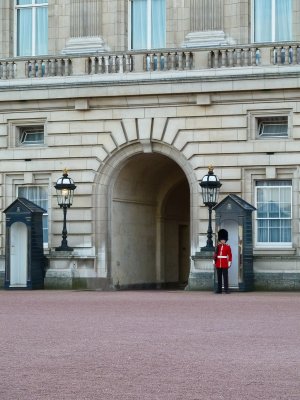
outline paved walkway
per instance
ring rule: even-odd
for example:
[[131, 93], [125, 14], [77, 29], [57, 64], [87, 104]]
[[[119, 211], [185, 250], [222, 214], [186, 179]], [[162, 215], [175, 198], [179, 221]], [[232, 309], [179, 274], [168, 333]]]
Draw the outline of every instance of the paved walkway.
[[136, 291], [121, 292], [53, 291], [0, 291], [0, 400], [70, 400], [96, 399], [101, 400], [216, 400], [220, 399], [237, 400], [300, 399], [300, 293], [233, 293], [229, 295], [198, 292]]

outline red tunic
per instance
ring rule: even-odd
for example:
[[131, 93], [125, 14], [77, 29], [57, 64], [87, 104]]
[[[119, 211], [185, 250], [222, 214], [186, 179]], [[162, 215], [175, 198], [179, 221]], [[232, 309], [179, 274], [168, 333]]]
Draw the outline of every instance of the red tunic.
[[218, 244], [216, 253], [214, 253], [214, 264], [216, 268], [229, 268], [231, 264], [232, 260], [232, 256], [231, 247], [227, 244]]

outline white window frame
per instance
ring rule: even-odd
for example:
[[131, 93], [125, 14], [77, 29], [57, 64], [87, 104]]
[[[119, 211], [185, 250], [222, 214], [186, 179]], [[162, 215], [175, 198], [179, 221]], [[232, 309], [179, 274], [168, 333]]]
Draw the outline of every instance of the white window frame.
[[[11, 147], [22, 148], [27, 147], [25, 148], [32, 147], [42, 147], [46, 146], [47, 130], [46, 119], [27, 119], [29, 120], [23, 119], [25, 120], [12, 120], [8, 121], [9, 129], [9, 146]], [[22, 143], [21, 138], [23, 129], [29, 128], [36, 128], [43, 128], [43, 143], [39, 142], [35, 143]]]
[[[292, 183], [291, 179], [283, 180], [291, 182], [290, 185], [276, 185], [276, 181], [280, 181], [280, 179], [274, 180], [274, 185], [266, 186], [262, 186], [264, 185], [259, 186], [259, 182], [272, 182], [272, 180], [265, 179], [256, 181], [255, 186], [255, 204], [257, 207], [258, 195], [258, 189], [265, 188], [272, 189], [276, 188], [289, 187], [290, 189], [290, 198], [291, 210], [291, 214], [290, 218], [278, 218], [278, 220], [286, 219], [291, 221], [291, 242], [258, 242], [258, 220], [260, 219], [257, 215], [257, 211], [255, 211], [255, 248], [263, 248], [267, 249], [276, 248], [292, 248], [292, 242], [293, 224], [292, 226], [293, 218], [293, 204], [292, 200], [293, 196], [293, 190]], [[266, 218], [267, 220], [271, 220], [271, 218]]]
[[21, 5], [17, 5], [17, 0], [14, 0], [15, 8], [15, 35], [14, 52], [16, 56], [18, 56], [22, 57], [22, 55], [18, 55], [17, 52], [18, 45], [17, 18], [18, 9], [31, 8], [32, 10], [32, 22], [33, 20], [32, 27], [32, 52], [31, 56], [35, 56], [36, 54], [36, 25], [34, 21], [36, 20], [36, 12], [37, 8], [44, 7], [48, 7], [49, 3], [49, 0], [47, 0], [43, 3], [37, 4], [36, 5], [35, 0], [31, 0], [30, 4]]
[[[248, 138], [254, 140], [274, 140], [278, 139], [283, 140], [292, 139], [292, 109], [273, 109], [271, 110], [254, 110], [248, 111]], [[275, 134], [273, 135], [259, 135], [259, 126], [262, 121], [268, 121], [269, 118], [270, 123], [272, 123], [272, 119], [276, 120], [278, 118], [287, 118], [287, 135], [280, 136]]]
[[[271, 33], [272, 37], [271, 41], [272, 43], [276, 41], [276, 35], [275, 22], [276, 12], [275, 14], [276, 7], [275, 9], [276, 0], [270, 0], [272, 1], [271, 5], [272, 23], [272, 31]], [[255, 42], [255, 20], [254, 16], [255, 8], [255, 0], [252, 0], [251, 9], [251, 16], [252, 14], [251, 22], [252, 20], [251, 27], [251, 32], [252, 42], [255, 43], [261, 43], [259, 42]], [[292, 25], [292, 20], [291, 23]]]
[[[48, 185], [38, 184], [24, 184], [20, 185], [17, 185], [16, 188], [16, 196], [18, 197], [22, 197], [20, 196], [19, 195], [19, 189], [22, 188], [46, 188], [47, 192], [47, 212], [43, 213], [43, 221], [45, 216], [47, 220], [47, 230], [44, 226], [44, 223], [43, 226], [43, 247], [47, 249], [49, 245], [49, 215], [48, 211], [49, 207], [49, 189]], [[47, 232], [47, 241], [44, 241], [44, 233], [45, 229]], [[28, 198], [28, 196], [27, 195], [26, 199], [32, 201], [34, 200]], [[37, 205], [41, 206], [38, 204], [37, 204]]]
[[[146, 49], [151, 49], [152, 47], [151, 43], [152, 39], [152, 0], [146, 0], [147, 2], [147, 40]], [[138, 49], [132, 49], [132, 25], [131, 27], [132, 19], [132, 15], [131, 17], [132, 11], [132, 2], [135, 0], [128, 0], [128, 33], [129, 31], [128, 38], [128, 49], [130, 50], [134, 50], [138, 51]]]
[[[269, 116], [265, 117], [257, 117], [257, 138], [262, 139], [284, 138], [288, 138], [289, 137], [288, 116]], [[270, 132], [271, 133], [264, 133], [260, 131], [264, 129], [264, 126], [286, 126], [286, 134], [284, 133], [278, 134]]]

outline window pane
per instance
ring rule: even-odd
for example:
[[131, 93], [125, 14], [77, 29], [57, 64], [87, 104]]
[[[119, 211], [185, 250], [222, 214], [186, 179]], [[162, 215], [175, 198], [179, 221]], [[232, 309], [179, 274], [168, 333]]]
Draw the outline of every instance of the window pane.
[[269, 0], [255, 0], [254, 7], [254, 38], [255, 42], [268, 42], [272, 41], [272, 7], [271, 9], [272, 2]]
[[292, 189], [291, 185], [291, 181], [262, 181], [260, 182], [256, 182], [257, 188], [257, 205], [256, 203], [257, 210], [256, 214], [257, 218], [257, 239], [258, 243], [290, 243], [292, 235], [291, 232], [292, 207], [291, 200], [291, 193]]
[[18, 9], [17, 12], [17, 56], [25, 56], [32, 55], [32, 12], [30, 8]]
[[132, 33], [131, 37], [132, 45], [132, 49], [147, 49], [147, 0], [133, 0], [132, 3], [131, 21], [132, 25]]
[[43, 240], [44, 244], [48, 244], [48, 188], [45, 186], [21, 186], [17, 188], [18, 196], [19, 197], [23, 197], [31, 201], [46, 210], [45, 214], [43, 214]]
[[46, 7], [41, 7], [36, 9], [36, 35], [35, 40], [36, 54], [39, 55], [44, 55], [48, 53], [48, 8]]
[[166, 9], [165, 0], [152, 0], [152, 17], [151, 15], [152, 21], [152, 48], [161, 48], [165, 47], [166, 37]]
[[275, 41], [292, 41], [292, 0], [278, 0], [275, 2], [276, 6], [276, 12], [275, 17], [276, 19], [275, 24]]

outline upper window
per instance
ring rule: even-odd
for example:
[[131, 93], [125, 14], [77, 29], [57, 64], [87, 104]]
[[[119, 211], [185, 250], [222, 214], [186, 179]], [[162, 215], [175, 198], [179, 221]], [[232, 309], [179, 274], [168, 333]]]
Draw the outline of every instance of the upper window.
[[254, 41], [258, 42], [292, 41], [292, 0], [254, 0]]
[[257, 245], [270, 246], [291, 246], [291, 233], [292, 211], [292, 185], [291, 181], [258, 181], [256, 184], [256, 205], [257, 209], [256, 216], [256, 239]]
[[44, 144], [44, 126], [27, 126], [25, 127], [19, 127], [19, 144], [22, 145], [39, 145]]
[[19, 186], [17, 189], [18, 197], [23, 197], [31, 201], [40, 207], [47, 211], [43, 214], [43, 239], [44, 247], [48, 247], [48, 187], [44, 186]]
[[130, 0], [131, 4], [130, 13], [130, 24], [131, 28], [130, 49], [142, 49], [161, 48], [165, 47], [166, 37], [166, 0]]
[[21, 56], [44, 55], [48, 53], [48, 0], [16, 0], [16, 10], [17, 30], [16, 39], [17, 37], [16, 50], [17, 56]]
[[281, 138], [288, 137], [288, 116], [273, 116], [271, 117], [261, 117], [257, 118], [257, 129], [258, 137], [263, 138]]

